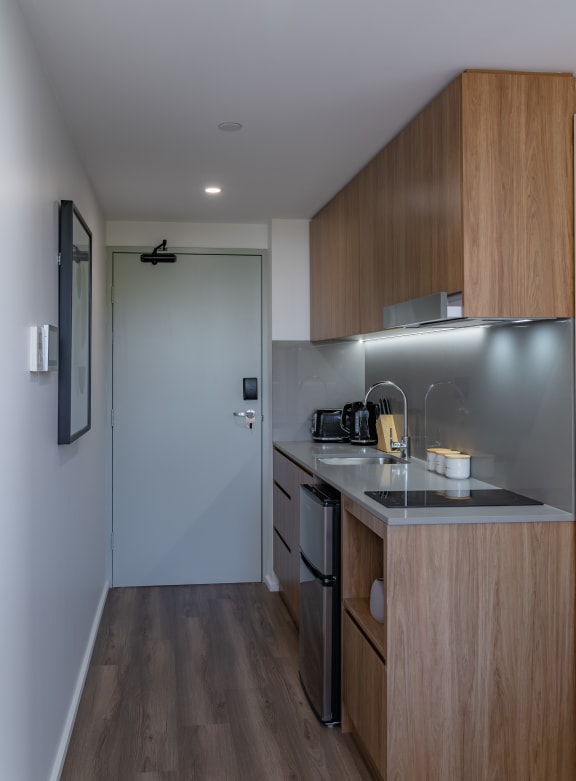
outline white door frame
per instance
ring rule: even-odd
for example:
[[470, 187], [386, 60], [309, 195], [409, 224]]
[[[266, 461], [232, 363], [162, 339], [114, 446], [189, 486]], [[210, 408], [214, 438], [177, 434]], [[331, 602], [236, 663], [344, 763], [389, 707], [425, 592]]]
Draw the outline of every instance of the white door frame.
[[[261, 464], [262, 478], [261, 512], [262, 524], [262, 568], [263, 580], [271, 590], [277, 590], [277, 583], [273, 571], [272, 539], [272, 436], [271, 395], [271, 314], [270, 310], [271, 282], [269, 251], [265, 249], [209, 248], [184, 246], [175, 247], [170, 244], [170, 251], [185, 253], [239, 255], [260, 255], [262, 259], [262, 321], [261, 325], [262, 353], [261, 406], [262, 418], [262, 460]], [[107, 365], [106, 400], [109, 424], [107, 428], [106, 451], [107, 455], [106, 474], [106, 504], [108, 508], [106, 528], [106, 575], [108, 582], [112, 583], [112, 556], [113, 460], [111, 419], [113, 379], [112, 372], [113, 358], [112, 329], [112, 274], [114, 253], [139, 253], [150, 252], [151, 246], [133, 245], [114, 245], [107, 248], [107, 276], [106, 289], [107, 327]]]

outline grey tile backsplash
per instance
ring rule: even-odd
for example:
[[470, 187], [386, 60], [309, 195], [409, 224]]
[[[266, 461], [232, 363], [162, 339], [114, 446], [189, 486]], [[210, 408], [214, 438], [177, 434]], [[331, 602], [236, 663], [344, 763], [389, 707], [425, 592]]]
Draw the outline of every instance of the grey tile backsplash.
[[[568, 511], [574, 510], [574, 321], [544, 321], [531, 323], [466, 328], [370, 341], [316, 345], [305, 342], [274, 342], [272, 349], [273, 383], [273, 437], [277, 440], [310, 439], [309, 418], [315, 408], [341, 407], [344, 402], [362, 398], [368, 387], [379, 380], [390, 379], [405, 389], [409, 407], [409, 428], [413, 456], [424, 459], [426, 447], [440, 444], [472, 454], [472, 476], [523, 494]], [[383, 396], [390, 400], [394, 414], [402, 411], [400, 395], [392, 388], [374, 390], [374, 401]]]
[[273, 436], [275, 440], [293, 441], [310, 439], [310, 418], [315, 409], [342, 407], [345, 402], [363, 397], [365, 368], [364, 359], [364, 346], [358, 342], [346, 342], [319, 344], [305, 342], [273, 341], [272, 346], [272, 404]]

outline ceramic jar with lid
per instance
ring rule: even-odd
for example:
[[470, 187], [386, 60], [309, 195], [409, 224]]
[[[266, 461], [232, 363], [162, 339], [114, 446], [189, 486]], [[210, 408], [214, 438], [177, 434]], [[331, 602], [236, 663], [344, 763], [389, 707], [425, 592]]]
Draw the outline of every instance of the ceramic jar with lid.
[[446, 453], [444, 457], [445, 461], [445, 476], [449, 478], [458, 479], [467, 479], [470, 475], [470, 456], [462, 453]]
[[435, 470], [438, 474], [445, 475], [445, 456], [449, 454], [457, 453], [459, 451], [455, 451], [449, 448], [438, 448], [436, 451], [436, 465]]
[[435, 447], [427, 448], [427, 469], [430, 471], [436, 471], [436, 455], [439, 448]]

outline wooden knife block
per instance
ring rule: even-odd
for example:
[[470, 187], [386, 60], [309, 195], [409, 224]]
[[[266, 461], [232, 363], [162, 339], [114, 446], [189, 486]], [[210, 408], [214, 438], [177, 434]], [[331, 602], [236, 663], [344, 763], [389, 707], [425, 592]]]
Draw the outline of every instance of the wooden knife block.
[[378, 440], [377, 448], [382, 451], [390, 453], [396, 453], [399, 451], [394, 451], [391, 446], [392, 441], [399, 441], [397, 431], [395, 420], [393, 415], [380, 415], [377, 420], [376, 425]]

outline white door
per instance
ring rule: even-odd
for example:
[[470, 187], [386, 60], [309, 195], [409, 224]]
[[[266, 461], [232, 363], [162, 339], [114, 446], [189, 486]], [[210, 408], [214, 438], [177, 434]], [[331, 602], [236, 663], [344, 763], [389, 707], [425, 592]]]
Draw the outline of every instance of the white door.
[[[256, 255], [196, 254], [192, 251], [178, 254], [176, 263], [142, 263], [137, 252], [113, 253], [113, 584], [118, 586], [261, 581], [261, 320], [262, 256]], [[244, 378], [257, 378], [259, 399], [244, 400]], [[246, 418], [233, 413], [255, 412], [254, 423], [250, 429]]]

